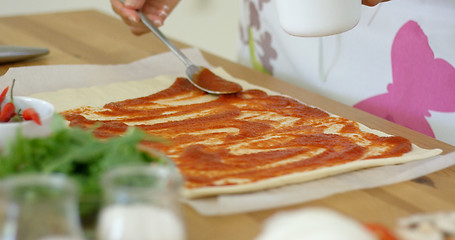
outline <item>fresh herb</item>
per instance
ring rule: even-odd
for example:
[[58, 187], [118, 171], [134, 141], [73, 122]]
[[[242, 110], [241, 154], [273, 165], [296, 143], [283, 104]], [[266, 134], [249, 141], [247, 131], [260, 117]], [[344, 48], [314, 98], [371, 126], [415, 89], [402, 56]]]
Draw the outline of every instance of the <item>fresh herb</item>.
[[98, 139], [89, 131], [76, 128], [65, 127], [63, 117], [56, 115], [54, 121], [53, 131], [50, 136], [43, 138], [29, 138], [25, 137], [19, 132], [16, 139], [5, 149], [5, 154], [0, 154], [0, 178], [19, 173], [41, 173], [45, 174], [56, 173], [63, 173], [73, 178], [78, 184], [80, 188], [81, 215], [91, 214], [99, 208], [100, 196], [100, 179], [101, 174], [110, 168], [125, 164], [136, 164], [154, 162], [165, 162], [160, 158], [149, 154], [138, 149], [139, 143], [144, 140], [153, 141], [157, 141], [157, 138], [149, 136], [144, 132], [136, 128], [132, 128], [123, 135], [105, 140]]

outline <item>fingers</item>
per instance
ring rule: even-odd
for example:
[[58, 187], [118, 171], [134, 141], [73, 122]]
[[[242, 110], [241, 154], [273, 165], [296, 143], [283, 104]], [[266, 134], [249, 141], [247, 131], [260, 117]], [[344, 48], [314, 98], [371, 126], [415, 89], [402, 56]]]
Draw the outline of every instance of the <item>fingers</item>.
[[125, 6], [129, 8], [137, 10], [141, 8], [143, 7], [141, 6], [144, 6], [146, 0], [125, 0], [124, 3]]
[[164, 21], [175, 7], [178, 4], [179, 0], [125, 0], [123, 4], [120, 0], [110, 0], [114, 12], [118, 14], [122, 19], [130, 28], [130, 29], [134, 34], [139, 35], [149, 32], [147, 28], [140, 20], [137, 10], [141, 10], [142, 13], [152, 22], [159, 27], [163, 25]]
[[176, 6], [178, 4], [179, 0], [148, 0], [143, 6], [141, 10], [147, 17], [149, 19], [157, 26], [162, 26], [167, 17], [169, 16], [172, 11]]
[[135, 35], [142, 35], [146, 33], [148, 33], [151, 31], [146, 27], [144, 27], [146, 26], [142, 24], [139, 26], [131, 26], [129, 27], [131, 32]]
[[131, 8], [127, 8], [120, 0], [111, 0], [111, 4], [112, 8], [116, 14], [117, 14], [123, 19], [128, 19], [130, 23], [131, 22], [139, 22], [139, 17], [136, 10]]
[[167, 5], [159, 6], [149, 5], [145, 5], [142, 11], [147, 17], [149, 19], [158, 27], [163, 25], [165, 20], [168, 16], [169, 15], [171, 10]]
[[388, 0], [362, 0], [362, 4], [368, 6], [375, 6], [380, 3], [383, 2], [390, 1]]
[[[141, 4], [140, 0], [136, 1], [132, 0], [125, 0], [125, 3], [123, 3], [119, 0], [111, 0], [111, 5], [114, 12], [121, 17], [124, 23], [129, 27], [131, 32], [136, 35], [141, 35], [145, 33], [150, 32], [149, 31], [146, 26], [141, 23], [139, 16], [136, 9], [137, 7], [141, 7], [141, 6], [137, 4]], [[142, 0], [142, 4], [145, 2]], [[127, 1], [129, 2], [127, 7]]]

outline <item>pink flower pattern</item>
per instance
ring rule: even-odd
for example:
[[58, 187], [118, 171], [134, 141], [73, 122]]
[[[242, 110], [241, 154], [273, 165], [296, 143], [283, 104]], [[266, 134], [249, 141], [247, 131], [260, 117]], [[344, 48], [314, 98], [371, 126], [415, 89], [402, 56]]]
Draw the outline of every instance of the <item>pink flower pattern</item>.
[[440, 58], [435, 58], [434, 54], [428, 42], [428, 38], [416, 21], [409, 21], [401, 27], [394, 39], [391, 52], [393, 82], [388, 85], [386, 93], [371, 97], [360, 102], [354, 105], [354, 107], [361, 109], [432, 137], [436, 137], [426, 118], [431, 116], [430, 110], [442, 112], [455, 112], [455, 68], [445, 60]]
[[[431, 115], [430, 111], [447, 112], [455, 112], [455, 68], [444, 59], [436, 58], [428, 42], [428, 38], [416, 21], [408, 21], [399, 30], [395, 36], [391, 50], [392, 72], [392, 82], [387, 87], [387, 92], [363, 100], [354, 105], [355, 107], [432, 137], [436, 137], [427, 119]], [[272, 61], [278, 58], [278, 53], [273, 47], [273, 35], [261, 28], [260, 15], [265, 4], [270, 4], [270, 0], [245, 0], [249, 7], [249, 23], [242, 27], [240, 36], [243, 43], [248, 45], [249, 41], [254, 41], [254, 45], [250, 52], [255, 55], [261, 67], [267, 70], [267, 72], [273, 75], [274, 69]], [[249, 35], [249, 31], [254, 31], [255, 35]]]

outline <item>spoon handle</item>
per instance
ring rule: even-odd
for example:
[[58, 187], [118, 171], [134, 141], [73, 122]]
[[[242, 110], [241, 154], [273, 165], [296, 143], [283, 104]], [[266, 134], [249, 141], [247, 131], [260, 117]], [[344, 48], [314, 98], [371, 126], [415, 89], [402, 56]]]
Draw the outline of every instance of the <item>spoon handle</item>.
[[193, 65], [193, 63], [182, 53], [180, 49], [173, 44], [153, 23], [140, 11], [138, 11], [138, 14], [142, 22], [160, 39], [177, 57], [184, 63], [186, 67]]

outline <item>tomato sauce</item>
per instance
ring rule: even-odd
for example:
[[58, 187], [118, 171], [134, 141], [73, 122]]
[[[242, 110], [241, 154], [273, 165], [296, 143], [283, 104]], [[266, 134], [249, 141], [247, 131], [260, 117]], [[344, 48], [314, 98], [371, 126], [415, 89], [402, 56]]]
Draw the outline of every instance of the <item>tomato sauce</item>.
[[[412, 150], [411, 144], [407, 139], [395, 136], [383, 137], [361, 131], [357, 123], [343, 118], [331, 115], [320, 109], [308, 106], [289, 97], [269, 95], [262, 90], [246, 90], [236, 94], [215, 96], [200, 91], [183, 78], [178, 78], [170, 88], [148, 96], [109, 103], [101, 108], [84, 107], [67, 111], [62, 113], [72, 126], [79, 126], [87, 128], [96, 124], [102, 125], [95, 132], [96, 137], [105, 138], [122, 134], [131, 125], [138, 127], [150, 134], [162, 136], [171, 140], [171, 144], [165, 144], [149, 142], [143, 143], [161, 150], [173, 159], [186, 180], [184, 185], [188, 188], [238, 184], [238, 182], [254, 182], [273, 177], [338, 165], [354, 161], [366, 161], [370, 159], [399, 156]], [[199, 101], [209, 95], [209, 100]]]
[[238, 84], [230, 81], [226, 81], [226, 80], [218, 76], [208, 69], [206, 68], [202, 68], [202, 69], [199, 73], [194, 75], [192, 79], [195, 83], [203, 88], [213, 91], [218, 92], [223, 92], [236, 93], [242, 91], [242, 87]]

